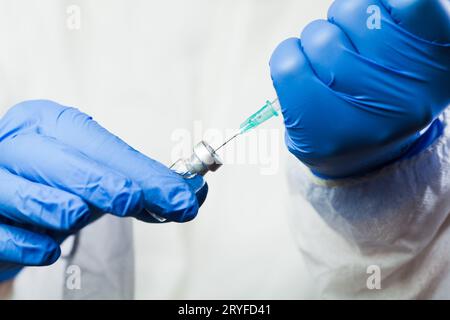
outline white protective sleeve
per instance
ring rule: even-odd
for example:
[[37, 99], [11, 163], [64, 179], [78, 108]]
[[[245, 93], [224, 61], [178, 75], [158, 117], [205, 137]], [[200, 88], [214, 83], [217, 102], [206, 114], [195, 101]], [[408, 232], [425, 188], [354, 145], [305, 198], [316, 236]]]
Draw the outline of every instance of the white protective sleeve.
[[447, 125], [449, 114], [442, 116], [445, 132], [432, 146], [411, 159], [400, 161], [366, 177], [329, 182], [313, 177], [307, 168], [293, 157], [290, 161], [288, 175], [292, 199], [290, 217], [297, 243], [317, 286], [317, 298], [396, 299], [450, 299], [450, 221], [448, 217], [450, 210], [450, 129]]

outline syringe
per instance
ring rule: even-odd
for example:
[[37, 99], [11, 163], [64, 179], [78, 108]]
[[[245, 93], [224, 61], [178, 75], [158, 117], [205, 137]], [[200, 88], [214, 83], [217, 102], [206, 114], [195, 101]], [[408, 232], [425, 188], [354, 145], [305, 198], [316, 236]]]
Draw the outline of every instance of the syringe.
[[240, 135], [247, 132], [263, 123], [275, 116], [278, 116], [281, 108], [279, 102], [278, 98], [271, 101], [267, 101], [265, 105], [255, 113], [249, 117], [241, 124], [239, 129], [236, 134], [235, 134], [221, 145], [215, 149], [215, 153], [216, 152], [227, 144], [235, 138]]

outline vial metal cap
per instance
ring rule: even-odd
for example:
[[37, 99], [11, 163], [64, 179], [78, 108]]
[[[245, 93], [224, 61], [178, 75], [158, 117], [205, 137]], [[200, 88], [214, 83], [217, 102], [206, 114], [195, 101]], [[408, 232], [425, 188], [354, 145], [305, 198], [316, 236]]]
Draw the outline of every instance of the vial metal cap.
[[191, 172], [196, 173], [203, 176], [209, 171], [215, 171], [223, 165], [223, 163], [219, 156], [215, 153], [214, 149], [207, 143], [204, 141], [202, 141], [195, 145], [193, 149], [193, 153], [189, 160], [189, 164], [191, 167]]

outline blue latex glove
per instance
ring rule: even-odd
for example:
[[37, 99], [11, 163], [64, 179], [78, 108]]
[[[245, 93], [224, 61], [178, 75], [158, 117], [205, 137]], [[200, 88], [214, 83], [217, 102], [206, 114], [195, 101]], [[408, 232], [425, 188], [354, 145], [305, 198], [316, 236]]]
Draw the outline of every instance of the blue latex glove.
[[[41, 100], [24, 102], [12, 108], [0, 121], [0, 281], [12, 278], [24, 266], [49, 265], [60, 256], [59, 244], [68, 236], [107, 212], [120, 217], [134, 217], [147, 222], [159, 222], [150, 215], [149, 211], [170, 221], [183, 222], [193, 219], [206, 196], [207, 187], [200, 176], [190, 182], [196, 190], [182, 178], [163, 165], [143, 155], [103, 128], [87, 115], [73, 108], [66, 107], [50, 101]], [[198, 190], [199, 184], [204, 186]]]
[[[439, 121], [433, 122], [450, 103], [450, 2], [446, 0], [338, 0], [329, 8], [328, 21], [322, 20], [313, 22], [304, 29], [300, 39], [294, 38], [282, 42], [273, 54], [270, 65], [273, 81], [281, 104], [287, 130], [286, 141], [289, 150], [316, 174], [323, 177], [338, 178], [363, 174], [426, 148], [443, 130]], [[380, 29], [376, 28], [377, 7], [381, 15]], [[433, 123], [425, 135], [419, 132]]]

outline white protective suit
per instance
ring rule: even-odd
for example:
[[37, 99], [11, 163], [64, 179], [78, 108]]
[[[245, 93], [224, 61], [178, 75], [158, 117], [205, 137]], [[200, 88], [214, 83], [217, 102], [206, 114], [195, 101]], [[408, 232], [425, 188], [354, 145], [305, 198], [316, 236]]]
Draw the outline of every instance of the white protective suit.
[[[321, 298], [398, 299], [450, 299], [450, 259], [448, 254], [450, 242], [450, 179], [450, 129], [447, 125], [449, 117], [443, 114], [442, 119], [445, 126], [444, 134], [429, 148], [411, 159], [398, 162], [366, 177], [329, 182], [315, 178], [297, 160], [293, 159], [288, 174], [293, 198], [291, 214], [292, 225], [298, 245], [306, 260], [313, 277], [317, 280], [317, 288]], [[374, 288], [371, 276], [375, 274], [374, 269], [380, 274], [379, 288]]]
[[[449, 298], [447, 214], [449, 210], [448, 183], [448, 130], [432, 147], [410, 160], [400, 162], [362, 179], [341, 181], [330, 185], [311, 176], [303, 165], [284, 150], [282, 122], [274, 121], [256, 133], [227, 147], [224, 167], [207, 177], [211, 192], [196, 221], [184, 225], [171, 224], [155, 225], [134, 222], [134, 259], [131, 219], [122, 220], [107, 216], [82, 231], [77, 240], [71, 239], [64, 244], [64, 257], [49, 268], [27, 268], [16, 280], [14, 298], [94, 298], [223, 299], [342, 298]], [[5, 0], [0, 3], [0, 36], [3, 44], [0, 53], [0, 105], [3, 110], [24, 99], [45, 98], [78, 107], [111, 131], [144, 153], [168, 165], [176, 159], [180, 132], [192, 133], [191, 145], [199, 140], [208, 128], [217, 129], [208, 136], [226, 135], [225, 128], [233, 128], [267, 99], [274, 96], [268, 65], [271, 52], [281, 40], [296, 35], [311, 20], [325, 17], [331, 0], [298, 1], [294, 0], [170, 0], [166, 1], [128, 0], [38, 0]], [[82, 290], [69, 290], [66, 285], [67, 265], [78, 265], [82, 271]], [[379, 266], [382, 289], [368, 289], [367, 284], [372, 266]], [[73, 6], [81, 12], [81, 28], [70, 28]], [[252, 147], [252, 137], [259, 138], [256, 152]], [[277, 157], [281, 154], [289, 160], [288, 166]], [[287, 166], [289, 184], [285, 182]], [[300, 249], [296, 248], [293, 233]]]

